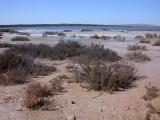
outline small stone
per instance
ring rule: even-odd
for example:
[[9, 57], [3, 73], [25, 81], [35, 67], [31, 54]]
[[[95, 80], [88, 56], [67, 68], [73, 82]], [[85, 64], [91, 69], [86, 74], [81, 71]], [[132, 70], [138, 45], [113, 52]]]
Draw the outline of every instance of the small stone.
[[72, 115], [68, 117], [68, 120], [76, 120], [76, 116], [74, 115]]

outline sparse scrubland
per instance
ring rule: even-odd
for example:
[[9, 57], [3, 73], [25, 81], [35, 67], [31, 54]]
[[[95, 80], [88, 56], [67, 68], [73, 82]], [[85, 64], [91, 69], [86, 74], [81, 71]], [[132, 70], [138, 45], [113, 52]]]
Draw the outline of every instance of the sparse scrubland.
[[75, 41], [60, 41], [59, 43], [52, 47], [52, 46], [47, 45], [43, 44], [39, 44], [35, 45], [36, 44], [30, 44], [16, 45], [10, 48], [12, 49], [9, 50], [5, 52], [10, 53], [11, 53], [27, 55], [34, 57], [47, 58], [51, 59], [52, 60], [64, 60], [64, 59], [72, 57], [77, 56], [83, 53], [84, 46]]
[[130, 52], [126, 54], [127, 59], [128, 59], [135, 62], [141, 62], [150, 61], [151, 60], [147, 55], [142, 53], [143, 52]]
[[30, 41], [29, 38], [22, 36], [19, 36], [12, 38], [11, 41]]
[[142, 45], [136, 45], [138, 44], [134, 45], [128, 45], [127, 49], [130, 51], [146, 51], [147, 50], [146, 46]]

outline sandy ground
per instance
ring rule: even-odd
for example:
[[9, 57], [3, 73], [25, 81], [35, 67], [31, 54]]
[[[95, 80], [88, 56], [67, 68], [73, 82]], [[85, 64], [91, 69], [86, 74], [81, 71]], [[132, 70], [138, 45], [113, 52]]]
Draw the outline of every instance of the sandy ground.
[[[148, 62], [142, 63], [134, 63], [140, 77], [135, 83], [135, 87], [134, 87], [122, 92], [115, 92], [114, 94], [110, 94], [106, 92], [87, 91], [86, 89], [82, 88], [79, 84], [73, 83], [68, 83], [66, 79], [63, 85], [65, 88], [66, 92], [61, 93], [55, 96], [49, 98], [55, 100], [55, 111], [32, 111], [26, 110], [23, 106], [24, 92], [27, 84], [21, 85], [2, 87], [4, 86], [0, 86], [0, 120], [68, 120], [68, 116], [75, 115], [78, 120], [144, 120], [147, 110], [147, 102], [142, 99], [142, 98], [145, 93], [145, 87], [150, 81], [152, 85], [159, 87], [160, 85], [160, 81], [159, 77], [160, 73], [160, 47], [154, 47], [150, 44], [145, 44], [148, 50], [145, 52], [152, 60]], [[57, 68], [57, 72], [54, 73], [48, 76], [44, 77], [35, 78], [32, 82], [39, 82], [44, 84], [51, 80], [56, 78], [58, 76], [63, 75], [72, 76], [72, 74], [65, 69], [69, 64], [69, 60], [59, 61], [55, 61], [43, 60], [37, 59], [36, 61], [44, 63], [48, 65], [53, 65]], [[116, 51], [122, 56], [123, 56], [128, 52], [127, 49], [128, 44], [133, 44], [137, 43], [132, 41], [130, 42], [114, 42], [85, 39], [80, 41], [84, 44], [97, 43], [101, 43], [107, 48], [112, 49]], [[57, 43], [57, 39], [50, 40], [46, 40], [39, 36], [30, 36], [31, 43], [36, 43], [55, 44]], [[6, 34], [0, 41], [1, 42], [13, 43], [9, 40], [15, 35]], [[118, 34], [132, 35], [134, 36], [139, 35], [143, 35], [147, 32], [132, 32], [128, 33], [115, 33]], [[2, 52], [6, 49], [0, 49], [0, 53], [4, 53]], [[71, 104], [72, 101], [75, 101], [75, 104]], [[82, 34], [80, 33], [73, 33], [76, 34]], [[87, 32], [83, 34], [88, 34]], [[111, 34], [110, 32], [106, 34]], [[16, 44], [17, 42], [13, 42]], [[23, 42], [18, 42], [19, 43]]]

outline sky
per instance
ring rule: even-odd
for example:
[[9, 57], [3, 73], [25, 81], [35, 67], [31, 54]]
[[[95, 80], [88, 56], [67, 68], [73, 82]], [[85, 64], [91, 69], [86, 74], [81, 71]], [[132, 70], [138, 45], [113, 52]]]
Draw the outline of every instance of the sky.
[[91, 24], [108, 24], [106, 25], [115, 24], [145, 24], [160, 25], [160, 0], [0, 0], [0, 24], [49, 24], [68, 23]]

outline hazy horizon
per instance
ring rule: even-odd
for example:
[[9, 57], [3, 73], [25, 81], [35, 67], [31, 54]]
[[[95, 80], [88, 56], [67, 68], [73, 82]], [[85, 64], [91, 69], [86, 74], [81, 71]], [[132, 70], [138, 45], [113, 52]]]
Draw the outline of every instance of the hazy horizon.
[[14, 0], [14, 3], [9, 0], [1, 0], [0, 14], [1, 14], [0, 24], [2, 25], [23, 24], [89, 24], [112, 25], [119, 25], [140, 24], [153, 25], [160, 25], [160, 18], [159, 14], [160, 10], [160, 1], [158, 0], [133, 0], [135, 1], [127, 0], [123, 0], [119, 1], [115, 0], [99, 0], [97, 3], [97, 0], [87, 0], [89, 1], [83, 0], [66, 0], [68, 1], [62, 0], [33, 0]]

